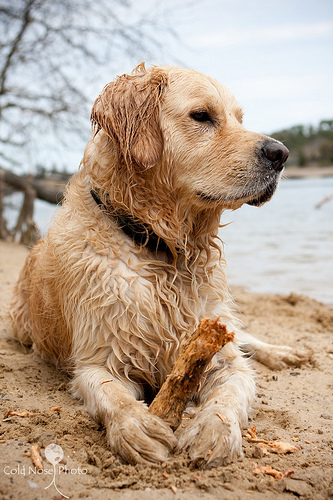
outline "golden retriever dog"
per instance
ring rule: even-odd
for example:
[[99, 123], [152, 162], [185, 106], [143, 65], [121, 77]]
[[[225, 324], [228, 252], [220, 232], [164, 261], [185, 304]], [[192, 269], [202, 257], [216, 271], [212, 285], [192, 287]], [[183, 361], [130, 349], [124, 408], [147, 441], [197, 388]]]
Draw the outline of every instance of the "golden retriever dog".
[[[253, 370], [243, 352], [254, 353], [258, 359], [276, 368], [298, 359], [288, 347], [270, 346], [243, 332], [235, 317], [224, 270], [225, 263], [218, 233], [221, 215], [225, 209], [237, 209], [243, 204], [261, 205], [270, 199], [276, 188], [289, 152], [283, 144], [263, 135], [247, 131], [242, 125], [242, 110], [230, 91], [214, 79], [192, 70], [166, 66], [146, 69], [143, 63], [132, 74], [121, 76], [107, 85], [95, 102], [92, 111], [93, 136], [86, 147], [80, 170], [70, 181], [62, 209], [58, 212], [46, 237], [31, 250], [16, 286], [10, 310], [14, 337], [23, 343], [30, 344], [43, 356], [70, 372], [73, 396], [80, 398], [91, 415], [103, 423], [111, 450], [128, 463], [163, 462], [173, 450], [187, 450], [192, 461], [210, 467], [235, 459], [242, 454], [241, 426], [245, 425], [255, 389]], [[175, 435], [162, 419], [148, 412], [148, 406], [170, 372], [181, 345], [194, 331], [203, 318], [217, 318], [236, 334], [235, 341], [228, 344], [214, 357], [191, 404], [195, 407], [193, 419]]]

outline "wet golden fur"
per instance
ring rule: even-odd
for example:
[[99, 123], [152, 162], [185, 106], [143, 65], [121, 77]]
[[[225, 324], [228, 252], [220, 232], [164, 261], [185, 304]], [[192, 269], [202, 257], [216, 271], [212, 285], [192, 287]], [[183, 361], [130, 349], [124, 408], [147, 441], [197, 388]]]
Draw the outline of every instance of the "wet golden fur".
[[[82, 399], [88, 411], [105, 424], [111, 449], [130, 463], [165, 460], [177, 441], [171, 430], [158, 418], [148, 413], [145, 401], [156, 392], [170, 372], [181, 342], [192, 333], [203, 317], [219, 317], [231, 329], [239, 331], [225, 277], [223, 252], [217, 236], [222, 210], [239, 208], [243, 203], [262, 196], [268, 188], [274, 191], [279, 175], [275, 172], [268, 181], [263, 163], [258, 152], [265, 137], [245, 130], [242, 125], [242, 111], [231, 93], [215, 80], [194, 71], [171, 67], [156, 67], [146, 70], [142, 64], [130, 75], [124, 75], [107, 85], [94, 104], [92, 115], [94, 133], [85, 150], [81, 168], [69, 183], [63, 208], [58, 212], [46, 237], [33, 248], [20, 275], [11, 308], [14, 337], [25, 343], [33, 343], [37, 351], [70, 371], [73, 377], [72, 388], [74, 395]], [[198, 412], [179, 436], [178, 449], [187, 448], [192, 459], [216, 466], [241, 454], [240, 426], [246, 423], [248, 410], [254, 395], [253, 373], [241, 352], [237, 341], [225, 347], [213, 360], [195, 400]], [[165, 241], [172, 255], [137, 246], [117, 225], [112, 215], [120, 211], [130, 214]], [[90, 193], [93, 188], [110, 211], [98, 206]], [[202, 112], [209, 114], [210, 120], [202, 120]]]

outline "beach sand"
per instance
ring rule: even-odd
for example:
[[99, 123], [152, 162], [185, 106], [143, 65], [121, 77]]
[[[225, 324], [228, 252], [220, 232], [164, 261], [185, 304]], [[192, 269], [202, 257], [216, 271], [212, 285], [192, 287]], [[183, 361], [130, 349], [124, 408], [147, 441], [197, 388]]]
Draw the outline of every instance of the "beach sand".
[[[60, 499], [62, 494], [73, 499], [86, 498], [90, 499], [135, 500], [259, 499], [266, 500], [296, 498], [317, 500], [333, 498], [333, 461], [332, 457], [333, 437], [332, 423], [333, 413], [332, 395], [333, 383], [333, 309], [311, 299], [293, 294], [286, 296], [250, 294], [238, 289], [234, 290], [242, 321], [251, 333], [272, 343], [287, 344], [295, 348], [310, 347], [314, 353], [312, 362], [306, 366], [289, 368], [276, 373], [253, 361], [257, 376], [256, 398], [248, 427], [256, 426], [257, 436], [265, 441], [285, 441], [299, 448], [288, 454], [275, 454], [268, 444], [264, 450], [259, 443], [249, 442], [244, 428], [243, 449], [244, 457], [235, 463], [210, 470], [200, 470], [191, 466], [186, 455], [176, 456], [163, 465], [136, 466], [124, 465], [108, 450], [104, 430], [90, 418], [78, 401], [74, 400], [68, 392], [68, 378], [33, 352], [25, 349], [6, 337], [11, 331], [6, 322], [6, 310], [12, 289], [27, 254], [26, 248], [15, 244], [0, 242], [0, 368], [1, 405], [0, 442], [0, 497], [5, 500]], [[64, 452], [63, 461], [57, 466], [53, 485], [53, 465], [43, 456], [45, 448], [49, 443], [58, 443]], [[30, 454], [32, 443], [39, 443], [45, 469], [37, 473]], [[287, 472], [286, 477], [278, 478], [260, 471], [257, 466], [269, 466], [278, 471]], [[28, 412], [27, 416], [7, 415], [7, 411]]]
[[319, 167], [315, 164], [310, 166], [304, 167], [299, 167], [294, 165], [288, 166], [285, 170], [283, 174], [283, 178], [303, 178], [324, 177], [328, 177], [333, 176], [333, 166], [331, 165]]

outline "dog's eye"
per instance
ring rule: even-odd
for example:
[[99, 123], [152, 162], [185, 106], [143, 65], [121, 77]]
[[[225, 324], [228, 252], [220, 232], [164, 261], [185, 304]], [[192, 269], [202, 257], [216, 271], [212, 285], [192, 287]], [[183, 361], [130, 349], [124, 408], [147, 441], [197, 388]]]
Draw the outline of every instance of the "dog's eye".
[[193, 120], [200, 122], [212, 122], [212, 120], [209, 114], [205, 111], [197, 111], [199, 112], [194, 112], [190, 115]]

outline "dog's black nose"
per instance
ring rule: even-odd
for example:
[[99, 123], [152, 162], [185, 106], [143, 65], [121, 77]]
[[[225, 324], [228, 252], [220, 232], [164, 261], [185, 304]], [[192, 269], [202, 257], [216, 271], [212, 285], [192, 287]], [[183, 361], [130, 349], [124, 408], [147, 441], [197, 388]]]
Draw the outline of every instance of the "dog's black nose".
[[288, 158], [289, 154], [289, 150], [281, 143], [276, 141], [271, 140], [266, 142], [262, 148], [263, 153], [266, 158], [270, 161], [274, 169], [279, 172], [283, 169], [284, 165]]

